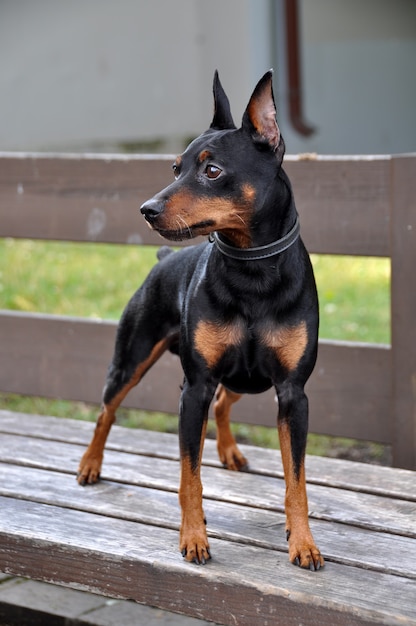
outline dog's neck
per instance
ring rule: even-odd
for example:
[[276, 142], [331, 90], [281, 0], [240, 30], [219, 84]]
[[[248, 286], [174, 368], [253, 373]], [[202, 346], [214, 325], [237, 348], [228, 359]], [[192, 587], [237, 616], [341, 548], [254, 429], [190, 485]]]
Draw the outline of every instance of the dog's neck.
[[296, 219], [294, 224], [290, 231], [285, 235], [277, 240], [266, 245], [256, 247], [242, 248], [230, 245], [224, 241], [219, 233], [215, 232], [210, 236], [210, 240], [223, 255], [236, 260], [247, 261], [256, 261], [272, 257], [280, 254], [293, 245], [300, 235], [300, 225], [298, 216], [296, 214]]

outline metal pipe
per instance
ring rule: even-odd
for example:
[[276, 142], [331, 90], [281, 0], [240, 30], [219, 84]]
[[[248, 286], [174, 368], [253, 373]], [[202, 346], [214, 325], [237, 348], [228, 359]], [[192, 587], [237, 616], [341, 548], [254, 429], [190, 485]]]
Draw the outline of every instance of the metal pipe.
[[316, 130], [303, 119], [303, 108], [301, 78], [299, 40], [299, 31], [298, 0], [285, 0], [285, 19], [286, 41], [287, 78], [288, 84], [288, 104], [289, 118], [292, 125], [297, 132], [304, 136], [310, 136]]

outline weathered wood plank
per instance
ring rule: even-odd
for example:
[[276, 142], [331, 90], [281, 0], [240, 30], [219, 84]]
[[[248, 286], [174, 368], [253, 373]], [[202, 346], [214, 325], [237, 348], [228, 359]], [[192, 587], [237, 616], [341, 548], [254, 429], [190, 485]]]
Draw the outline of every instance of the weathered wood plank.
[[[350, 624], [353, 615], [355, 624], [387, 623], [392, 624], [416, 624], [416, 610], [414, 602], [414, 583], [403, 578], [335, 564], [331, 564], [318, 575], [320, 583], [317, 587], [310, 585], [311, 573], [292, 567], [269, 550], [212, 539], [212, 551], [218, 556], [209, 565], [198, 569], [182, 561], [176, 550], [177, 532], [126, 521], [109, 520], [103, 516], [4, 498], [0, 498], [0, 565], [4, 571], [19, 575], [28, 575], [52, 582], [58, 582], [130, 599], [228, 624], [235, 624], [235, 615], [239, 616], [239, 624], [252, 626], [278, 620], [286, 625], [298, 625], [303, 619], [333, 626], [337, 624]], [[323, 576], [330, 576], [331, 585], [323, 584]]]
[[[31, 422], [22, 416], [20, 435], [7, 434], [14, 428], [10, 413], [6, 413], [4, 423], [0, 418], [0, 457], [7, 463], [0, 463], [0, 567], [14, 574], [28, 575], [66, 584], [84, 585], [102, 593], [131, 597], [167, 608], [192, 614], [199, 609], [197, 587], [215, 584], [214, 595], [221, 587], [221, 577], [215, 567], [219, 566], [231, 587], [224, 590], [220, 602], [243, 602], [241, 623], [263, 626], [269, 617], [276, 623], [277, 616], [261, 613], [257, 623], [253, 618], [251, 588], [278, 594], [279, 598], [286, 595], [302, 605], [306, 579], [300, 579], [298, 589], [294, 588], [292, 574], [311, 575], [291, 567], [287, 562], [283, 509], [284, 485], [281, 479], [261, 474], [236, 474], [208, 465], [203, 468], [206, 513], [214, 561], [205, 568], [193, 568], [183, 563], [177, 550], [179, 511], [177, 500], [178, 461], [175, 435], [143, 433], [149, 444], [136, 432], [114, 427], [115, 445], [121, 446], [126, 437], [130, 442], [130, 453], [107, 450], [103, 482], [95, 487], [82, 489], [75, 483], [74, 469], [85, 446], [54, 441], [55, 432], [65, 423], [87, 440], [93, 425], [45, 418], [36, 427], [32, 417], [32, 428], [38, 435], [30, 438], [23, 428]], [[362, 616], [370, 623], [411, 623], [416, 617], [407, 613], [407, 598], [412, 597], [416, 575], [412, 553], [412, 537], [399, 536], [409, 531], [416, 537], [414, 502], [350, 492], [344, 489], [308, 485], [312, 529], [327, 560], [327, 568], [317, 576], [330, 576], [331, 585], [313, 587], [308, 603], [312, 606], [331, 608], [341, 599], [345, 606], [340, 614], [332, 613], [330, 623], [335, 625], [340, 616], [358, 625]], [[366, 617], [357, 608], [354, 591], [366, 584], [378, 589], [388, 583], [387, 574], [394, 574], [395, 592], [381, 604], [374, 598], [363, 598]], [[178, 586], [176, 578], [184, 565], [184, 574], [199, 576], [197, 583], [193, 577], [178, 589], [187, 588], [189, 605], [171, 603], [169, 588]], [[141, 580], [151, 558], [152, 571], [161, 564], [161, 571], [141, 589]], [[166, 443], [173, 460], [152, 457]], [[347, 587], [342, 597], [341, 588], [348, 580], [354, 580], [353, 591]], [[398, 615], [395, 597], [406, 598]], [[136, 437], [143, 454], [133, 454]], [[390, 470], [391, 474], [410, 476], [411, 472]], [[74, 570], [74, 561], [83, 563], [82, 571]], [[296, 617], [301, 620], [302, 607], [297, 606]], [[371, 521], [371, 526], [364, 528], [364, 517]], [[5, 512], [2, 495], [10, 505]], [[84, 561], [92, 571], [85, 575]], [[288, 611], [283, 624], [291, 623]], [[210, 619], [211, 614], [204, 610], [203, 617]], [[201, 573], [213, 577], [201, 580]], [[318, 616], [324, 624], [326, 613]], [[65, 428], [57, 436], [64, 438]], [[14, 425], [18, 424], [18, 416], [14, 416]], [[273, 607], [280, 602], [274, 597]], [[253, 570], [252, 559], [257, 560]], [[241, 576], [243, 570], [250, 574]]]
[[[416, 537], [416, 527], [415, 504], [411, 502], [394, 500], [374, 495], [339, 490], [310, 483], [308, 487], [309, 510], [311, 518], [350, 524], [377, 531], [392, 532], [407, 537]], [[203, 466], [202, 471], [205, 498], [250, 506], [272, 511], [283, 512], [285, 487], [283, 479], [248, 472], [236, 473], [210, 466]], [[177, 493], [179, 482], [179, 463], [164, 459], [158, 459], [157, 464], [152, 458], [107, 450], [102, 470], [102, 479], [156, 489], [162, 489]], [[53, 446], [45, 446], [42, 440], [33, 439], [26, 444], [22, 437], [3, 434], [0, 443], [0, 461], [75, 475], [79, 461], [85, 449], [83, 446], [55, 442]]]
[[[306, 459], [307, 480], [311, 483], [416, 502], [416, 474], [408, 470], [379, 466], [309, 455]], [[14, 434], [43, 439], [49, 442], [58, 441], [86, 446], [91, 439], [94, 424], [77, 420], [31, 415], [4, 410], [0, 410], [0, 433]], [[145, 456], [179, 461], [178, 436], [173, 434], [155, 432], [138, 429], [133, 430], [113, 425], [106, 447], [109, 450], [122, 451]], [[242, 451], [249, 460], [251, 472], [282, 478], [283, 474], [280, 451], [241, 444]], [[216, 467], [221, 467], [217, 453], [215, 440], [206, 439], [202, 463]]]
[[392, 225], [391, 229], [392, 251], [392, 277], [391, 281], [392, 315], [392, 388], [393, 396], [392, 411], [395, 418], [393, 440], [393, 462], [405, 468], [416, 469], [416, 324], [416, 295], [414, 287], [414, 276], [416, 264], [416, 158], [410, 155], [394, 158], [392, 164], [392, 176], [395, 192], [392, 198]]
[[311, 159], [290, 156], [285, 158], [284, 167], [290, 178], [301, 219], [302, 236], [309, 251], [327, 254], [339, 254], [373, 256], [390, 256], [389, 234], [390, 212], [390, 156], [349, 157], [317, 156]]
[[391, 427], [390, 350], [388, 346], [347, 342], [321, 340], [319, 344], [318, 357], [314, 371], [305, 388], [309, 398], [311, 432], [333, 435], [343, 433], [342, 436], [384, 443], [391, 443]]
[[139, 212], [140, 205], [171, 180], [172, 174], [170, 167], [172, 157], [134, 157], [118, 155], [97, 156], [79, 155], [13, 155], [1, 157], [0, 178], [0, 236], [46, 239], [124, 243], [152, 243], [158, 245], [162, 240], [147, 227]]
[[[171, 156], [76, 155], [18, 154], [2, 154], [0, 158], [0, 236], [126, 243], [160, 243], [161, 239], [149, 230], [138, 212], [140, 204], [172, 181]], [[389, 169], [390, 157], [319, 157], [309, 160], [288, 157], [285, 162], [285, 168], [291, 178], [302, 225], [302, 234], [311, 252], [389, 256], [389, 200], [390, 188]]]
[[[0, 390], [9, 392], [99, 403], [108, 364], [112, 355], [116, 326], [114, 322], [5, 311], [0, 311]], [[390, 355], [388, 347], [321, 341], [317, 365], [307, 387], [310, 403], [310, 431], [387, 443], [391, 442], [390, 409]], [[132, 391], [125, 400], [124, 406], [177, 413], [181, 384], [183, 377], [178, 358], [167, 353], [148, 373], [136, 390]], [[273, 391], [264, 394], [244, 397], [235, 408], [233, 414], [236, 421], [275, 426], [278, 409]]]
[[[0, 495], [89, 512], [115, 518], [153, 525], [178, 531], [180, 518], [177, 494], [159, 489], [153, 489], [107, 481], [102, 481], [92, 488], [81, 489], [72, 476], [49, 471], [0, 463]], [[311, 529], [327, 562], [335, 562], [416, 579], [416, 565], [412, 555], [414, 539], [337, 524], [311, 520]], [[204, 508], [207, 519], [209, 536], [274, 550], [287, 554], [287, 543], [285, 537], [285, 518], [283, 514], [252, 507], [205, 499]]]
[[[2, 311], [0, 315], [0, 390], [12, 392], [90, 402], [100, 403], [108, 365], [112, 356], [117, 324], [113, 322], [104, 322], [65, 317]], [[139, 390], [130, 394], [124, 406], [140, 406], [144, 408], [176, 413], [179, 401], [179, 386], [184, 378], [177, 358], [167, 354], [141, 383]], [[155, 393], [155, 389], [163, 389], [163, 393]]]

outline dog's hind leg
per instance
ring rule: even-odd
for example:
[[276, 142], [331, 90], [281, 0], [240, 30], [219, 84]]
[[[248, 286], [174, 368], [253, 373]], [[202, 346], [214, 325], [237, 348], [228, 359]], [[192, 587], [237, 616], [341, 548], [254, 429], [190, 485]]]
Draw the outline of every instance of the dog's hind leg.
[[127, 379], [124, 372], [116, 369], [112, 363], [107, 379], [107, 383], [104, 390], [102, 407], [97, 422], [92, 440], [82, 458], [79, 467], [77, 477], [79, 484], [83, 485], [95, 483], [99, 479], [103, 457], [103, 453], [105, 444], [112, 425], [116, 418], [115, 414], [117, 409], [130, 390], [139, 383], [144, 374], [162, 354], [166, 348], [165, 342], [162, 341], [156, 344], [146, 359], [139, 364]]
[[219, 385], [216, 394], [216, 401], [214, 405], [214, 412], [217, 428], [217, 448], [220, 460], [223, 465], [229, 469], [234, 470], [242, 470], [247, 468], [248, 464], [246, 459], [239, 449], [230, 428], [230, 416], [231, 406], [240, 399], [241, 395], [233, 392], [222, 385]]
[[[109, 368], [103, 395], [102, 409], [98, 419], [92, 440], [81, 460], [78, 471], [78, 482], [82, 485], [94, 483], [99, 479], [105, 443], [111, 427], [115, 420], [115, 413], [120, 404], [132, 388], [139, 383], [143, 376], [162, 354], [167, 349], [172, 346], [177, 337], [177, 330], [174, 322], [160, 312], [146, 297], [146, 288], [138, 290], [127, 306], [119, 323], [113, 359]], [[148, 290], [152, 296], [152, 284]]]
[[113, 361], [109, 369], [106, 385], [104, 390], [102, 407], [97, 422], [93, 437], [80, 462], [77, 477], [79, 484], [83, 485], [95, 483], [99, 479], [103, 457], [104, 447], [112, 425], [116, 418], [115, 414], [117, 409], [130, 390], [139, 383], [144, 374], [156, 361], [168, 347], [169, 343], [167, 340], [161, 340], [153, 346], [146, 356], [140, 360], [136, 367], [131, 371], [117, 367]]

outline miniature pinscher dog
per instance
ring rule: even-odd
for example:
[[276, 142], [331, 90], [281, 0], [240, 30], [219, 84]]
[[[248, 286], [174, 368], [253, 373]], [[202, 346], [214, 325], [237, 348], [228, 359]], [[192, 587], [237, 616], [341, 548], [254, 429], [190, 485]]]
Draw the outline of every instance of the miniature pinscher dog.
[[203, 509], [200, 467], [209, 406], [216, 394], [214, 410], [217, 427], [217, 443], [220, 459], [229, 469], [242, 470], [247, 464], [230, 430], [230, 407], [243, 393], [259, 393], [273, 387], [278, 397], [278, 427], [286, 486], [286, 532], [290, 562], [312, 570], [319, 570], [325, 563], [314, 542], [309, 526], [304, 461], [308, 424], [308, 402], [304, 387], [315, 365], [318, 339], [318, 301], [313, 271], [308, 254], [299, 235], [299, 222], [290, 182], [282, 167], [285, 145], [277, 124], [271, 70], [258, 83], [245, 110], [240, 129], [234, 124], [228, 99], [215, 72], [214, 79], [214, 115], [210, 128], [193, 141], [173, 165], [175, 181], [142, 205], [141, 212], [150, 227], [169, 240], [178, 241], [202, 235], [210, 237], [207, 241], [175, 252], [163, 247], [158, 262], [125, 308], [118, 327], [115, 349], [103, 394], [103, 403], [93, 438], [80, 463], [77, 481], [82, 485], [93, 483], [99, 479], [105, 443], [119, 404], [166, 349], [179, 354], [184, 373], [184, 382], [181, 393], [179, 431], [181, 470], [179, 497], [181, 508], [180, 551], [187, 561], [204, 564], [211, 558]]

